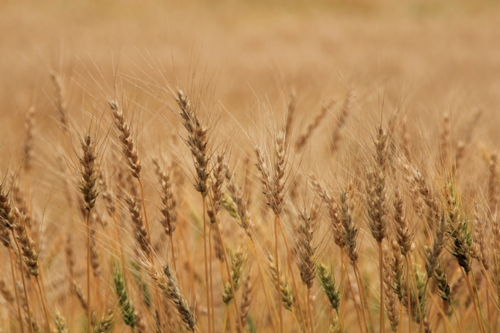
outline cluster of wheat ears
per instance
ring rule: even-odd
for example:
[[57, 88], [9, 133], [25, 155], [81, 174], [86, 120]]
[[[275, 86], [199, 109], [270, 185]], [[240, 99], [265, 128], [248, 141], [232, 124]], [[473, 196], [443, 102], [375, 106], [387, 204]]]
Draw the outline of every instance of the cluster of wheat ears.
[[[298, 129], [296, 95], [290, 94], [283, 120], [249, 141], [249, 149], [231, 145], [231, 138], [218, 139], [217, 123], [207, 117], [200, 96], [169, 88], [170, 101], [164, 101], [178, 121], [167, 152], [141, 149], [128, 98], [103, 98], [101, 114], [82, 126], [75, 125], [65, 96], [63, 81], [54, 73], [54, 111], [60, 134], [59, 147], [48, 154], [59, 162], [61, 199], [38, 202], [35, 169], [43, 166], [32, 161], [37, 157], [36, 108], [30, 109], [26, 116], [22, 163], [16, 167], [12, 160], [0, 186], [0, 221], [2, 270], [0, 274], [0, 325], [3, 332], [209, 332], [473, 332], [497, 332], [500, 303], [500, 225], [496, 215], [499, 196], [497, 155], [485, 152], [481, 172], [486, 180], [464, 194], [457, 176], [473, 146], [473, 134], [482, 112], [472, 112], [465, 132], [455, 140], [447, 113], [443, 116], [435, 155], [428, 152], [424, 166], [413, 157], [412, 148], [423, 143], [411, 141], [404, 113], [396, 112], [369, 126], [372, 132], [362, 151], [349, 150], [339, 153], [347, 135], [357, 136], [347, 130], [356, 96], [352, 91], [342, 100], [322, 103], [303, 128]], [[306, 163], [311, 146], [323, 146], [322, 173]], [[66, 213], [43, 219], [43, 211], [53, 204]], [[316, 133], [325, 122], [331, 122], [328, 135]]]

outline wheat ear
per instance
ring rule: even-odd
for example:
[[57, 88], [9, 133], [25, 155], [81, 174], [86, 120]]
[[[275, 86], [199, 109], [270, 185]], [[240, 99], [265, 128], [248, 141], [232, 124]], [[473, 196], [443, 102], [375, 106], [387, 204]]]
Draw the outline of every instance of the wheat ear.
[[91, 326], [91, 279], [90, 275], [91, 267], [91, 226], [90, 221], [91, 211], [94, 207], [98, 195], [97, 184], [97, 172], [95, 166], [96, 159], [95, 146], [91, 138], [90, 134], [86, 133], [81, 140], [81, 145], [83, 153], [80, 162], [82, 168], [81, 172], [82, 178], [80, 185], [80, 190], [84, 197], [87, 220], [86, 219], [87, 235], [87, 303], [88, 301], [87, 310], [87, 318], [89, 330]]
[[[12, 208], [10, 201], [8, 192], [5, 192], [2, 185], [0, 183], [0, 221], [5, 229], [9, 231], [13, 238], [20, 257], [22, 257], [22, 251], [16, 236], [14, 232], [15, 225], [17, 224], [16, 217]], [[32, 323], [30, 302], [29, 301], [29, 296], [27, 292], [26, 282], [24, 276], [22, 266], [22, 262], [20, 269], [24, 293], [25, 295], [29, 324], [28, 324], [30, 332], [33, 333], [33, 328], [31, 324]], [[9, 254], [11, 257], [11, 264], [13, 264], [12, 258], [13, 254], [11, 249], [9, 245], [7, 245], [9, 249]], [[4, 246], [8, 238], [4, 234]], [[14, 288], [18, 287], [14, 284]], [[15, 284], [15, 279], [13, 282]]]
[[188, 135], [185, 141], [192, 154], [195, 170], [197, 177], [195, 181], [195, 189], [201, 194], [203, 207], [203, 229], [204, 251], [205, 281], [207, 288], [207, 301], [209, 332], [210, 333], [214, 330], [214, 315], [211, 306], [211, 293], [212, 287], [209, 282], [208, 252], [207, 243], [207, 228], [206, 213], [207, 215], [206, 199], [208, 192], [207, 182], [209, 177], [208, 164], [208, 147], [207, 128], [203, 126], [191, 104], [190, 100], [180, 88], [177, 92], [176, 101], [181, 111], [180, 114], [182, 123], [186, 130]]

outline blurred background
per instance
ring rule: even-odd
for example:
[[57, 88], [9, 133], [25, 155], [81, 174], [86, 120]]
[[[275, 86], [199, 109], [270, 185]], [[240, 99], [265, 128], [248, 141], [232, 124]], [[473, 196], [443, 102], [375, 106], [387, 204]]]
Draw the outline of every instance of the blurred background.
[[[75, 105], [73, 112], [81, 108], [92, 108], [87, 104], [115, 91], [117, 83], [141, 104], [156, 110], [150, 89], [168, 86], [185, 88], [196, 85], [199, 91], [206, 91], [212, 103], [235, 115], [250, 115], [264, 106], [274, 112], [266, 112], [265, 116], [284, 113], [286, 96], [296, 90], [302, 110], [316, 110], [319, 102], [333, 96], [344, 96], [348, 90], [356, 90], [361, 109], [380, 112], [381, 105], [411, 109], [413, 115], [428, 115], [450, 111], [459, 122], [461, 111], [478, 107], [490, 109], [494, 117], [500, 103], [500, 3], [496, 1], [266, 1], [260, 0], [248, 1], [64, 1], [60, 0], [20, 1], [0, 1], [0, 28], [3, 33], [0, 39], [0, 120], [6, 125], [0, 134], [0, 142], [6, 143], [22, 125], [27, 108], [37, 104], [39, 122], [54, 123], [54, 89], [50, 77], [51, 70], [63, 78], [67, 99]], [[483, 129], [493, 135], [497, 128], [489, 123]]]

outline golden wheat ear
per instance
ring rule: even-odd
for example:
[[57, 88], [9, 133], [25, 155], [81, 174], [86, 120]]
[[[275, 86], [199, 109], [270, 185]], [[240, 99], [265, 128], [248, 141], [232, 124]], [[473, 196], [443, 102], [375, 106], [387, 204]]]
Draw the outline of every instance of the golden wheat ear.
[[183, 322], [186, 329], [193, 332], [199, 332], [194, 315], [178, 285], [175, 277], [168, 266], [163, 266], [163, 273], [155, 271], [152, 266], [147, 267], [148, 272], [160, 289], [163, 295], [174, 305], [177, 310], [178, 314]]
[[85, 204], [86, 227], [87, 239], [87, 321], [89, 329], [92, 325], [92, 312], [91, 287], [93, 283], [91, 280], [90, 273], [92, 265], [92, 241], [91, 212], [95, 205], [99, 192], [97, 188], [97, 184], [98, 174], [97, 176], [95, 144], [89, 133], [85, 133], [81, 141], [82, 154], [80, 158], [82, 180], [80, 182], [80, 192], [82, 193]]
[[312, 122], [308, 124], [306, 129], [304, 133], [299, 136], [295, 144], [295, 151], [300, 152], [306, 145], [310, 139], [313, 133], [321, 124], [330, 108], [334, 105], [334, 101], [330, 99], [326, 104], [322, 106], [319, 112], [314, 117]]

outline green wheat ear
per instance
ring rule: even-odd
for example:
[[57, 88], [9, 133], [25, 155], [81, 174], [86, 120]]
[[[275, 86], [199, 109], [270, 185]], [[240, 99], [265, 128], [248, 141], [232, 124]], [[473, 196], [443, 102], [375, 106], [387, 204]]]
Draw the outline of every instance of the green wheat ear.
[[69, 331], [66, 325], [65, 318], [57, 311], [55, 320], [57, 333], [69, 333]]
[[134, 279], [139, 289], [142, 293], [143, 299], [144, 304], [146, 305], [148, 309], [150, 309], [152, 305], [152, 298], [147, 283], [146, 284], [142, 278], [139, 264], [135, 261], [131, 259], [130, 263], [133, 269], [131, 271], [134, 277]]
[[[244, 266], [246, 261], [246, 257], [244, 253], [241, 248], [238, 248], [235, 253], [230, 256], [232, 256], [231, 271], [231, 278], [233, 281], [235, 292], [239, 290], [242, 280], [241, 278], [243, 273]], [[234, 297], [231, 286], [230, 282], [227, 282], [225, 286], [224, 285], [224, 290], [222, 298], [224, 302], [227, 306]]]
[[226, 193], [224, 193], [221, 200], [221, 203], [224, 209], [233, 217], [238, 219], [240, 218], [238, 214], [237, 208], [231, 196]]
[[111, 307], [101, 319], [100, 321], [94, 324], [92, 329], [92, 333], [109, 333], [113, 327], [114, 325], [114, 315], [113, 310]]
[[449, 183], [447, 186], [447, 208], [448, 222], [450, 227], [448, 232], [451, 240], [450, 250], [451, 254], [455, 257], [459, 265], [464, 268], [465, 272], [469, 273], [472, 268], [471, 245], [472, 247], [472, 236], [467, 218], [461, 214], [458, 195], [453, 184]]
[[130, 327], [134, 328], [136, 324], [136, 318], [134, 313], [134, 309], [131, 303], [130, 303], [127, 291], [123, 274], [115, 264], [114, 277], [115, 289], [119, 300], [119, 304], [121, 311], [122, 317], [126, 325], [130, 326]]
[[338, 312], [340, 303], [340, 288], [337, 288], [335, 281], [334, 275], [332, 270], [327, 268], [324, 264], [319, 264], [317, 268], [317, 272], [321, 287], [323, 291], [326, 295], [329, 300], [331, 307]]
[[247, 322], [248, 320], [248, 329], [249, 333], [257, 333], [257, 326], [255, 322], [255, 321], [252, 316], [249, 316]]
[[436, 283], [437, 286], [440, 291], [438, 294], [443, 300], [449, 303], [451, 303], [452, 299], [451, 298], [451, 289], [448, 283], [448, 280], [443, 268], [441, 264], [438, 263], [438, 264], [434, 272], [433, 278]]

